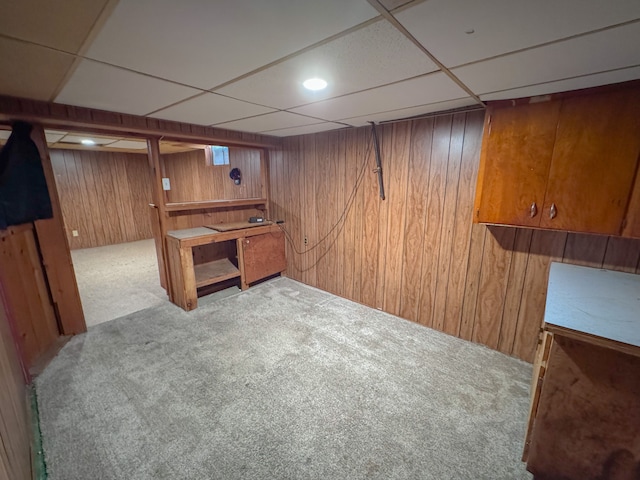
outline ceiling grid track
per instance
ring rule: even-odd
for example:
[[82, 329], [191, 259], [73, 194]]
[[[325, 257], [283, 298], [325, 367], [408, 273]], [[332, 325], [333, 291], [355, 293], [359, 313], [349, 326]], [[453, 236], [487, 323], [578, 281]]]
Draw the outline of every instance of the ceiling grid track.
[[[391, 122], [486, 107], [485, 102], [540, 96], [640, 79], [640, 52], [634, 46], [640, 36], [640, 3], [634, 0], [559, 0], [551, 4], [517, 0], [493, 0], [488, 3], [466, 0], [327, 0], [320, 3], [309, 0], [269, 0], [264, 4], [254, 0], [160, 2], [152, 0], [74, 0], [62, 5], [25, 0], [7, 4], [4, 18], [0, 18], [0, 66], [7, 74], [0, 82], [2, 95], [251, 133], [263, 133], [280, 137]], [[304, 90], [303, 81], [318, 77], [329, 84], [323, 91]]]
[[379, 0], [367, 0], [368, 3], [379, 12], [382, 16], [405, 36], [409, 40], [425, 54], [430, 60], [438, 66], [441, 71], [445, 74], [461, 88], [480, 105], [485, 106], [484, 102], [465, 84], [455, 75], [413, 36]]

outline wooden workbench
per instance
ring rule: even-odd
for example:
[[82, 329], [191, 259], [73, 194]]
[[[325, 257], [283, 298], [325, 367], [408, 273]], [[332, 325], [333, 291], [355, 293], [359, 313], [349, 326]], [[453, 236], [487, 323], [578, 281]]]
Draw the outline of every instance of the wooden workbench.
[[535, 366], [530, 417], [523, 459], [527, 462], [527, 469], [538, 479], [596, 480], [640, 478], [640, 275], [555, 263], [551, 265], [543, 331]]
[[245, 228], [238, 224], [236, 229], [225, 231], [214, 230], [215, 226], [169, 231], [166, 237], [170, 282], [169, 297], [172, 302], [188, 311], [197, 308], [198, 288], [204, 287], [239, 277], [241, 289], [246, 289], [252, 283], [272, 275], [283, 272], [286, 268], [284, 234], [277, 225], [264, 225], [246, 224]]

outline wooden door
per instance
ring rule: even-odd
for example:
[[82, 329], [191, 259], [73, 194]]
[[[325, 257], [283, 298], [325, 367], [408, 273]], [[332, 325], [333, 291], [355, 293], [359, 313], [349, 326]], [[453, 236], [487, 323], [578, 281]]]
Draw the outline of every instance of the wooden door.
[[243, 286], [253, 283], [259, 280], [278, 273], [283, 272], [286, 268], [285, 245], [284, 235], [281, 231], [248, 237], [240, 240], [242, 251], [242, 264], [241, 269]]
[[530, 226], [538, 226], [551, 161], [560, 104], [557, 100], [548, 102], [528, 104], [511, 107], [490, 107], [487, 113], [476, 199], [475, 222]]
[[640, 90], [625, 89], [593, 95], [563, 99], [560, 115], [540, 226], [545, 228], [606, 234], [620, 234], [622, 225], [636, 170], [636, 166], [640, 152]]

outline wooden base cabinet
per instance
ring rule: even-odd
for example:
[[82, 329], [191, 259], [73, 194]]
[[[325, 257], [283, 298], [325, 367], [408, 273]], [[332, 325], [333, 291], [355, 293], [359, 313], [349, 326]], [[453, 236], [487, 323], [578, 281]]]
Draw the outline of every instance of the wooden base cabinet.
[[621, 235], [628, 210], [635, 208], [630, 202], [640, 153], [640, 86], [635, 83], [631, 86], [610, 88], [591, 93], [568, 95], [538, 103], [494, 104], [487, 109], [475, 206], [475, 222], [613, 235]]
[[640, 476], [640, 382], [637, 377], [640, 370], [640, 357], [559, 335], [555, 335], [547, 362], [548, 366], [544, 379], [526, 460], [528, 469], [536, 479], [564, 479], [587, 480], [623, 479], [634, 480]]
[[227, 231], [218, 231], [203, 227], [172, 231], [166, 236], [168, 259], [169, 285], [169, 297], [172, 302], [188, 311], [197, 308], [198, 289], [236, 278], [240, 279], [240, 288], [245, 289], [255, 282], [286, 270], [285, 245], [284, 233], [275, 225], [256, 226]]
[[534, 368], [531, 408], [523, 458], [536, 480], [638, 480], [640, 476], [640, 317], [640, 275], [553, 263], [551, 268], [543, 334]]

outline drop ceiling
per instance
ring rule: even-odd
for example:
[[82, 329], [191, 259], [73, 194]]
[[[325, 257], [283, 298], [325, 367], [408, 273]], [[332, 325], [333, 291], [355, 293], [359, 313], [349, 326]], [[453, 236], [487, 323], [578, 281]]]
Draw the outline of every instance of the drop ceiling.
[[[0, 94], [284, 137], [404, 118], [462, 107], [480, 106], [483, 101], [538, 95], [640, 79], [640, 0], [540, 0], [425, 0], [217, 0], [63, 0], [54, 1], [25, 0], [4, 3], [0, 26]], [[329, 81], [328, 89], [312, 93], [301, 88], [302, 81], [315, 75]]]
[[[120, 136], [111, 136], [86, 132], [71, 132], [46, 129], [45, 136], [49, 149], [77, 150], [111, 152], [140, 154], [148, 156], [147, 142], [143, 139]], [[197, 150], [203, 150], [206, 145], [160, 140], [160, 153], [167, 154]], [[6, 143], [11, 134], [11, 130], [9, 126], [0, 125], [0, 146]], [[83, 144], [83, 140], [90, 140], [94, 143], [90, 145]]]

